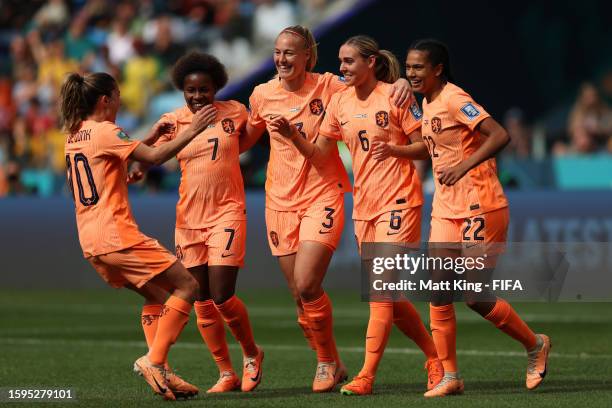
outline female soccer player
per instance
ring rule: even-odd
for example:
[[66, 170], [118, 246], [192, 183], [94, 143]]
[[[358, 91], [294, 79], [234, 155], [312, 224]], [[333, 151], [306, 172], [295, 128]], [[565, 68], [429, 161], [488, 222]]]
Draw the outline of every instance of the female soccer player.
[[[244, 187], [239, 162], [240, 134], [244, 131], [248, 114], [245, 106], [235, 101], [215, 101], [215, 93], [227, 83], [228, 78], [225, 68], [214, 56], [198, 52], [190, 52], [177, 61], [172, 72], [172, 80], [176, 88], [183, 92], [186, 105], [176, 111], [162, 115], [158, 123], [170, 123], [173, 130], [162, 136], [155, 144], [159, 146], [174, 140], [184, 129], [189, 127], [196, 113], [208, 106], [213, 106], [217, 113], [216, 120], [194, 141], [177, 155], [181, 171], [181, 180], [176, 211], [176, 225], [175, 236], [177, 256], [197, 280], [200, 288], [195, 305], [198, 328], [219, 369], [220, 379], [207, 393], [227, 392], [240, 388], [245, 392], [252, 391], [261, 381], [263, 352], [255, 343], [246, 307], [234, 293], [238, 271], [244, 264], [246, 233], [246, 211]], [[242, 381], [238, 378], [233, 369], [226, 340], [224, 320], [243, 349], [243, 364]], [[135, 179], [141, 175], [136, 172]]]
[[[245, 149], [251, 145], [268, 129], [270, 136], [271, 151], [266, 183], [266, 221], [269, 244], [273, 255], [278, 257], [279, 263], [297, 305], [298, 322], [312, 348], [316, 350], [318, 363], [312, 389], [316, 392], [328, 392], [347, 377], [346, 370], [339, 358], [333, 334], [332, 304], [321, 285], [333, 253], [339, 242], [344, 222], [344, 208], [343, 193], [350, 190], [350, 184], [336, 147], [332, 148], [328, 163], [316, 170], [295, 148], [290, 141], [268, 126], [273, 119], [282, 115], [295, 125], [304, 139], [315, 141], [327, 106], [332, 95], [346, 87], [342, 78], [329, 73], [321, 74], [312, 72], [317, 60], [317, 45], [312, 33], [306, 27], [294, 26], [285, 29], [278, 35], [274, 50], [274, 61], [278, 75], [270, 81], [255, 88], [250, 98], [250, 114], [246, 129], [248, 141], [245, 145]], [[395, 96], [396, 105], [401, 105], [408, 96], [408, 84], [404, 80], [388, 91]]]
[[[406, 61], [406, 74], [414, 91], [424, 95], [422, 136], [427, 145], [432, 160], [435, 184], [430, 235], [430, 242], [459, 243], [465, 244], [476, 243], [505, 243], [509, 217], [508, 203], [496, 174], [496, 163], [494, 157], [509, 141], [508, 133], [478, 104], [464, 91], [452, 82], [448, 50], [444, 44], [434, 40], [418, 40], [410, 46]], [[551, 347], [550, 339], [545, 335], [534, 333], [505, 300], [497, 298], [494, 302], [467, 301], [468, 306], [488, 320], [505, 333], [523, 344], [529, 356], [526, 383], [528, 389], [535, 389], [545, 377], [548, 354]], [[457, 367], [455, 343], [456, 339], [456, 321], [452, 301], [434, 301], [430, 306], [431, 329], [434, 341], [445, 371], [444, 379], [433, 389], [424, 394], [427, 398], [462, 393], [464, 386]]]
[[[397, 108], [389, 99], [390, 84], [398, 79], [400, 70], [398, 61], [389, 51], [379, 50], [378, 43], [366, 36], [356, 36], [347, 40], [339, 50], [340, 70], [349, 88], [332, 96], [315, 144], [300, 136], [298, 129], [282, 116], [271, 121], [270, 127], [293, 142], [298, 150], [318, 169], [326, 163], [338, 140], [344, 140], [351, 154], [353, 171], [355, 177], [353, 217], [356, 237], [359, 247], [365, 242], [420, 243], [421, 208], [423, 200], [420, 182], [413, 163], [408, 159], [374, 157], [371, 146], [381, 139], [395, 145], [408, 145], [406, 158], [423, 159], [429, 157], [420, 133], [421, 112], [413, 97], [405, 107]], [[342, 387], [341, 392], [346, 395], [364, 395], [372, 393], [372, 386], [393, 322], [423, 350], [427, 358], [428, 390], [442, 380], [443, 372], [432, 340], [413, 305], [409, 301], [373, 300], [370, 304], [370, 316], [366, 336], [366, 352], [364, 365], [359, 374], [348, 384]]]
[[[154, 392], [172, 400], [179, 394], [197, 395], [198, 389], [173, 375], [171, 380], [166, 365], [169, 348], [176, 340], [189, 318], [192, 303], [197, 290], [197, 282], [177, 259], [157, 242], [140, 232], [132, 215], [128, 200], [127, 177], [127, 161], [131, 159], [156, 164], [166, 161], [183, 148], [215, 119], [215, 109], [204, 109], [195, 116], [190, 126], [171, 142], [157, 148], [152, 148], [138, 141], [133, 141], [114, 123], [120, 104], [120, 96], [117, 84], [113, 77], [105, 73], [94, 73], [83, 76], [72, 72], [62, 85], [60, 96], [61, 119], [67, 135], [65, 146], [67, 178], [74, 197], [79, 238], [84, 255], [104, 280], [114, 287], [126, 287], [143, 295], [148, 302], [156, 297], [161, 287], [170, 293], [157, 322], [158, 327], [148, 354], [138, 359], [135, 364]], [[156, 127], [155, 137], [167, 130], [167, 125]]]

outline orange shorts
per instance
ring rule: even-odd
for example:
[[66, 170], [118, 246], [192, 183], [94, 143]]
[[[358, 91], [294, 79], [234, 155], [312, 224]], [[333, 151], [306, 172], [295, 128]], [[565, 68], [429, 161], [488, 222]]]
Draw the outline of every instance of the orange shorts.
[[265, 214], [269, 245], [274, 256], [283, 256], [296, 253], [300, 242], [305, 241], [315, 241], [335, 250], [340, 240], [344, 224], [344, 197], [342, 193], [318, 201], [306, 208], [294, 211], [278, 211], [266, 207]]
[[421, 212], [422, 206], [390, 211], [382, 214], [371, 220], [354, 220], [355, 237], [359, 248], [363, 242], [371, 242], [382, 243], [386, 242], [395, 243], [419, 243], [421, 234]]
[[177, 258], [166, 249], [155, 239], [149, 238], [143, 242], [126, 249], [106, 254], [88, 257], [87, 259], [96, 270], [101, 277], [111, 286], [115, 288], [119, 288], [124, 286], [129, 283], [139, 288], [157, 275], [169, 269], [173, 264], [177, 262]]
[[207, 264], [210, 265], [243, 267], [245, 254], [247, 220], [235, 220], [233, 221], [224, 221], [211, 227], [200, 229], [188, 229], [176, 228], [175, 233], [176, 255], [182, 262], [186, 268], [194, 267]]
[[474, 244], [479, 243], [505, 243], [509, 221], [509, 210], [507, 206], [499, 209], [482, 214], [474, 216], [470, 218], [452, 219], [432, 217], [429, 241], [434, 242]]

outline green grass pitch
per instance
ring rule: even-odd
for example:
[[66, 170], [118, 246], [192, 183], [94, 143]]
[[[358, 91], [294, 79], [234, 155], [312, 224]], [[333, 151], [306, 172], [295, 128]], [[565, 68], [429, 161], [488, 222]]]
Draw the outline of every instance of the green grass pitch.
[[[538, 390], [529, 393], [524, 387], [526, 356], [519, 345], [462, 305], [457, 305], [458, 323], [458, 359], [466, 387], [466, 395], [426, 401], [422, 396], [425, 386], [424, 358], [411, 341], [394, 329], [378, 373], [373, 395], [366, 397], [344, 397], [337, 392], [326, 394], [312, 394], [310, 388], [316, 365], [314, 354], [307, 346], [295, 321], [295, 311], [287, 290], [249, 290], [238, 293], [248, 306], [256, 339], [266, 352], [263, 380], [258, 389], [251, 394], [233, 393], [211, 396], [203, 393], [217, 378], [217, 371], [195, 327], [193, 316], [170, 355], [170, 362], [184, 378], [200, 387], [202, 394], [196, 399], [179, 403], [185, 406], [232, 407], [398, 407], [422, 406], [429, 407], [608, 407], [612, 405], [612, 304], [528, 304], [514, 305], [535, 330], [550, 335], [553, 345], [547, 378]], [[139, 322], [140, 300], [133, 292], [109, 290], [51, 291], [16, 291], [0, 290], [0, 387], [70, 387], [76, 390], [78, 402], [71, 404], [44, 404], [44, 406], [168, 406], [140, 378], [131, 372], [133, 361], [145, 352], [145, 345]], [[367, 304], [360, 302], [357, 293], [329, 291], [334, 307], [336, 339], [350, 375], [356, 374], [363, 361], [364, 336], [368, 313]], [[234, 366], [240, 374], [240, 350], [228, 332]], [[427, 321], [426, 304], [417, 304], [421, 314]], [[14, 406], [42, 406], [38, 403], [22, 403]]]

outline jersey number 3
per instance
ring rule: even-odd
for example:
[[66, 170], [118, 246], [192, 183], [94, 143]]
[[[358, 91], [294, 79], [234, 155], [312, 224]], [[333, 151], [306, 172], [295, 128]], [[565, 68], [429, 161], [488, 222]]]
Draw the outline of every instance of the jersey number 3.
[[[71, 160], [70, 155], [66, 154], [66, 160], [68, 183], [72, 192], [73, 198], [75, 200], [75, 192], [72, 174], [72, 170], [74, 167], [74, 174], [76, 181], [78, 190], [79, 200], [84, 206], [90, 206], [94, 205], [99, 201], [99, 197], [91, 169], [86, 156], [81, 153], [74, 154], [73, 163]], [[83, 177], [85, 178], [89, 188], [89, 195], [86, 195], [83, 182]], [[81, 173], [81, 168], [85, 174]]]

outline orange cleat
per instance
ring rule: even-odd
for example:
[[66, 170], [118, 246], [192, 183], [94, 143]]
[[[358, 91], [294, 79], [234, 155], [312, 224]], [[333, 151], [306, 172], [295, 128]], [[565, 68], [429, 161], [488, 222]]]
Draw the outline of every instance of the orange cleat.
[[367, 376], [360, 376], [358, 375], [349, 383], [343, 386], [340, 391], [342, 395], [352, 396], [353, 395], [367, 395], [372, 394], [372, 387], [374, 378]]
[[435, 397], [443, 397], [451, 395], [458, 395], [463, 394], [464, 390], [464, 385], [463, 380], [453, 377], [448, 376], [444, 376], [442, 380], [432, 389], [426, 392], [424, 396], [428, 398]]
[[427, 360], [425, 364], [425, 368], [427, 372], [428, 379], [427, 384], [427, 389], [428, 391], [432, 389], [441, 382], [444, 376], [444, 369], [442, 364], [439, 359], [431, 359]]
[[526, 377], [526, 385], [527, 389], [532, 390], [536, 388], [540, 385], [547, 373], [547, 363], [549, 352], [552, 347], [550, 339], [548, 336], [541, 334], [537, 334], [538, 339], [541, 346], [539, 350], [528, 353], [528, 365]]
[[342, 363], [338, 364], [334, 362], [318, 362], [317, 368], [312, 387], [313, 392], [331, 392], [335, 386], [340, 383], [346, 381], [347, 377], [347, 372], [346, 368]]
[[249, 392], [253, 390], [258, 386], [261, 381], [263, 373], [262, 366], [262, 362], [264, 357], [264, 353], [262, 349], [258, 345], [258, 352], [257, 356], [253, 357], [245, 357], [243, 360], [243, 372], [241, 390], [244, 392]]
[[221, 374], [219, 379], [216, 384], [207, 391], [207, 393], [222, 393], [234, 391], [240, 389], [241, 385], [241, 381], [233, 371], [225, 371], [221, 373]]
[[174, 394], [176, 398], [188, 398], [196, 396], [199, 392], [199, 388], [194, 385], [189, 383], [180, 377], [174, 372], [170, 368], [166, 368], [166, 375], [167, 383], [169, 387]]
[[167, 380], [167, 375], [166, 370], [163, 365], [156, 365], [151, 363], [148, 357], [146, 355], [139, 358], [133, 365], [139, 370], [145, 380], [151, 387], [155, 393], [163, 396], [167, 400], [176, 400], [176, 398], [169, 386]]

